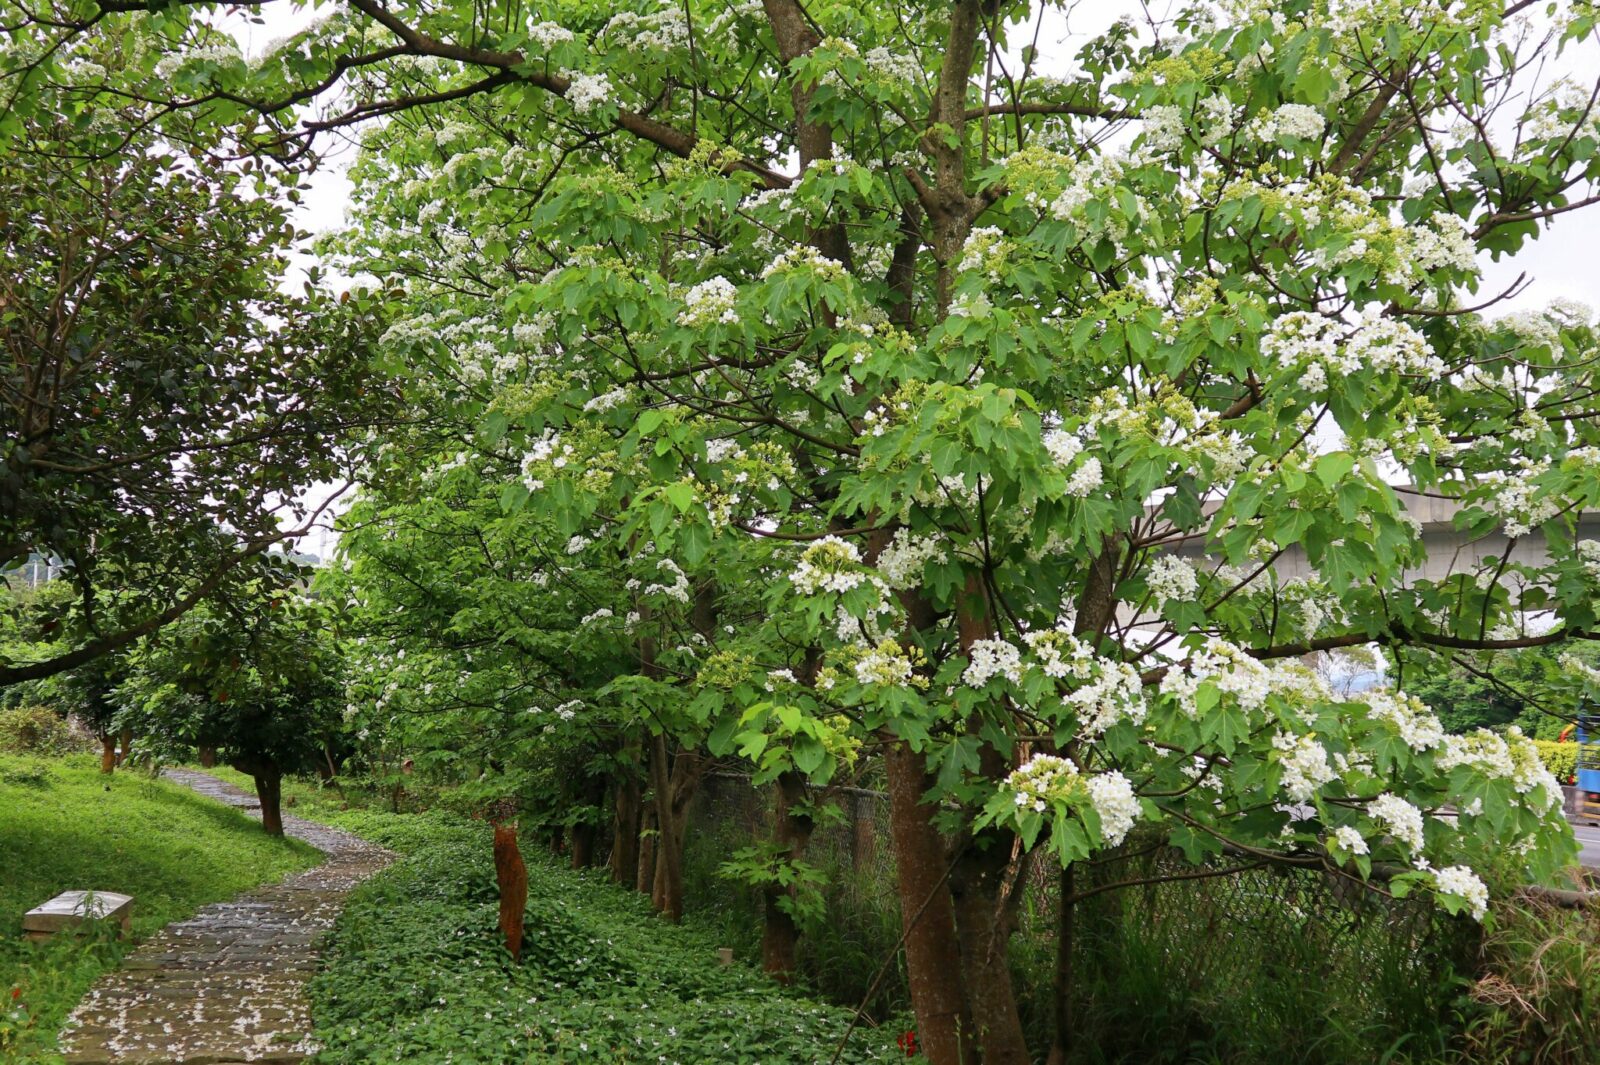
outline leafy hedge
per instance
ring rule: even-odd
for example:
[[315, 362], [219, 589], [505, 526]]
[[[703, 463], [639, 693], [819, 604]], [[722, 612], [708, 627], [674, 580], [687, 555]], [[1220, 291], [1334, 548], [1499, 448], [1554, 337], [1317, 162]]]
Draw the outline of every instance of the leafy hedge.
[[[641, 895], [614, 886], [597, 874], [573, 873], [530, 853], [528, 910], [523, 962], [514, 965], [498, 937], [496, 887], [485, 825], [416, 817], [429, 839], [406, 859], [357, 890], [337, 924], [324, 971], [311, 988], [323, 1063], [337, 1065], [383, 1061], [452, 1061], [460, 1065], [534, 1062], [767, 1063], [829, 1061], [849, 1022], [851, 1011], [817, 1003], [776, 985], [745, 965], [719, 966], [716, 941], [703, 927], [668, 925], [652, 913]], [[894, 1041], [900, 1026], [854, 1032], [841, 1062], [906, 1061]]]
[[1571, 742], [1559, 743], [1553, 741], [1535, 740], [1535, 745], [1544, 764], [1557, 778], [1563, 784], [1569, 784], [1573, 782], [1576, 770], [1576, 760], [1579, 745]]

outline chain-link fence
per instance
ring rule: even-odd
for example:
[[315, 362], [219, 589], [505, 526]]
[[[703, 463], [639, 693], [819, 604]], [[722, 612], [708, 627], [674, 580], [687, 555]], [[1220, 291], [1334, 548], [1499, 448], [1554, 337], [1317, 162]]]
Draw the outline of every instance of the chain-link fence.
[[[1469, 967], [1477, 926], [1445, 915], [1425, 893], [1398, 900], [1377, 879], [1370, 885], [1317, 868], [1258, 865], [1247, 857], [1225, 856], [1198, 868], [1172, 848], [1134, 836], [1122, 847], [1073, 868], [1073, 1023], [1101, 1054], [1164, 1061], [1151, 1046], [1208, 1042], [1222, 1027], [1270, 1047], [1297, 1047], [1338, 1034], [1340, 1043], [1387, 1045], [1407, 1033], [1435, 1028], [1452, 992], [1452, 975]], [[828, 927], [815, 931], [803, 960], [825, 993], [854, 1004], [900, 934], [886, 799], [876, 792], [848, 788], [832, 796], [833, 812], [815, 832], [806, 858], [827, 877]], [[738, 847], [765, 838], [771, 818], [771, 792], [734, 777], [710, 777], [699, 796], [691, 825], [691, 865], [706, 903], [726, 911], [731, 935], [741, 915], [759, 926], [757, 900], [715, 881], [714, 866]], [[1025, 1020], [1031, 1039], [1047, 1040], [1054, 1016], [1053, 991], [1061, 893], [1061, 872], [1047, 856], [1031, 864], [1018, 884], [1018, 927], [1011, 951]], [[878, 1016], [905, 1006], [902, 981], [887, 981], [870, 1006]]]

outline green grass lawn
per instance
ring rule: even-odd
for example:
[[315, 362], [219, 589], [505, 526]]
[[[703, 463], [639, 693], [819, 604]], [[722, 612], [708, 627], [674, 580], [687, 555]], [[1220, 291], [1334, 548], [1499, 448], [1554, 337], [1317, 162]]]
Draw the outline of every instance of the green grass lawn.
[[223, 900], [318, 862], [319, 852], [302, 842], [268, 838], [254, 820], [239, 812], [204, 799], [182, 787], [127, 771], [101, 776], [96, 757], [86, 755], [52, 759], [0, 756], [0, 1062], [54, 1062], [55, 1036], [66, 1015], [98, 975], [116, 964], [129, 945], [98, 938], [63, 937], [40, 945], [21, 939], [21, 918], [25, 911], [64, 890], [88, 888], [134, 895], [133, 927], [135, 941], [211, 902]]

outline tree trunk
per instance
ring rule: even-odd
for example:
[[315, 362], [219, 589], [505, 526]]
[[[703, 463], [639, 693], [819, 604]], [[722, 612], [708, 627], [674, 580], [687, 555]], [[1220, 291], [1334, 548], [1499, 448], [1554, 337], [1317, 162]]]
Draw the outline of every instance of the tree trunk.
[[651, 896], [652, 906], [668, 920], [677, 923], [681, 921], [683, 910], [683, 852], [686, 825], [684, 819], [669, 815], [669, 826], [658, 833], [655, 868]]
[[275, 769], [263, 769], [256, 772], [253, 777], [260, 807], [263, 828], [269, 835], [280, 836], [284, 835], [281, 811], [281, 772]]
[[639, 893], [650, 894], [654, 882], [656, 859], [656, 841], [658, 834], [653, 800], [644, 806], [641, 812], [641, 828], [638, 858], [634, 887]]
[[958, 859], [950, 881], [958, 929], [964, 983], [973, 1020], [973, 1033], [980, 1047], [984, 1065], [1031, 1065], [1010, 974], [1009, 951], [1013, 912], [1010, 899], [1003, 895], [1010, 856], [1011, 834], [990, 833], [969, 842]]
[[683, 908], [683, 853], [686, 836], [689, 804], [698, 786], [706, 761], [698, 753], [681, 748], [673, 755], [669, 755], [666, 736], [657, 734], [651, 741], [650, 771], [657, 827], [654, 876], [652, 883], [652, 904], [656, 910], [675, 923], [681, 920]]
[[637, 882], [640, 857], [641, 803], [641, 786], [637, 776], [630, 768], [625, 769], [616, 782], [613, 818], [613, 845], [609, 863], [611, 879], [618, 883], [632, 885]]
[[[784, 901], [796, 898], [797, 890], [768, 884], [764, 889], [764, 923], [762, 943], [763, 969], [782, 983], [789, 983], [795, 968], [799, 930], [791, 914], [783, 908]], [[815, 825], [809, 815], [799, 809], [805, 798], [805, 777], [793, 770], [781, 773], [774, 786], [775, 810], [773, 837], [777, 848], [794, 862], [803, 859]]]
[[978, 1060], [966, 1000], [952, 899], [946, 874], [946, 857], [943, 842], [933, 823], [934, 808], [922, 802], [929, 783], [924, 760], [900, 740], [886, 745], [885, 759], [891, 806], [892, 840], [896, 858], [897, 886], [903, 925], [909, 987], [917, 1023], [918, 1042], [931, 1065], [970, 1065]]
[[494, 820], [493, 825], [493, 854], [499, 898], [499, 926], [514, 961], [520, 961], [528, 883], [526, 868], [517, 843], [517, 824], [513, 821]]
[[570, 867], [575, 870], [586, 868], [593, 864], [593, 848], [595, 833], [594, 826], [584, 821], [570, 827]]
[[104, 775], [113, 773], [118, 761], [115, 739], [111, 734], [104, 734], [99, 737], [102, 748], [100, 770]]
[[120, 748], [116, 761], [118, 765], [124, 764], [129, 754], [133, 737], [133, 733], [131, 727], [122, 727], [119, 732]]
[[1062, 869], [1060, 876], [1060, 900], [1058, 906], [1058, 919], [1057, 950], [1054, 995], [1054, 1011], [1055, 1033], [1046, 1065], [1066, 1065], [1073, 1029], [1072, 997], [1074, 992], [1073, 981], [1073, 950], [1075, 942], [1075, 906], [1070, 901], [1075, 891], [1074, 866], [1069, 864]]
[[211, 768], [215, 766], [217, 762], [217, 751], [215, 747], [207, 746], [202, 746], [198, 748], [198, 756], [199, 764], [204, 768]]

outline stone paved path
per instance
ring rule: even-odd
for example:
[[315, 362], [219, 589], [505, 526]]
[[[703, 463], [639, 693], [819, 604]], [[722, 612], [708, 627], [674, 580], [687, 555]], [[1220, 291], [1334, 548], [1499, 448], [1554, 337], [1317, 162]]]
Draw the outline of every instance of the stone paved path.
[[[348, 833], [286, 815], [285, 832], [325, 852], [325, 863], [229, 901], [204, 907], [190, 919], [171, 924], [127, 956], [120, 969], [101, 978], [75, 1010], [62, 1037], [62, 1049], [71, 1065], [231, 1065], [243, 1062], [298, 1063], [315, 1051], [305, 985], [317, 968], [317, 941], [332, 925], [350, 890], [393, 860], [393, 854]], [[255, 798], [205, 773], [173, 769], [164, 775], [206, 796], [259, 815]]]

